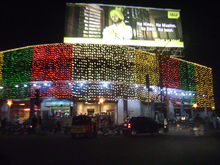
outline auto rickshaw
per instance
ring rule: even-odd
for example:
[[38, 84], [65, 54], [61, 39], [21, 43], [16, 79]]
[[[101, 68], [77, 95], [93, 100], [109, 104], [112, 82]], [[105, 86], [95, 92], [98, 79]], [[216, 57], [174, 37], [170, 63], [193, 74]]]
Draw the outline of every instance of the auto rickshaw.
[[74, 138], [78, 136], [79, 137], [96, 137], [98, 133], [98, 128], [99, 122], [98, 117], [82, 115], [78, 115], [80, 116], [75, 116], [72, 118], [71, 133], [72, 137]]

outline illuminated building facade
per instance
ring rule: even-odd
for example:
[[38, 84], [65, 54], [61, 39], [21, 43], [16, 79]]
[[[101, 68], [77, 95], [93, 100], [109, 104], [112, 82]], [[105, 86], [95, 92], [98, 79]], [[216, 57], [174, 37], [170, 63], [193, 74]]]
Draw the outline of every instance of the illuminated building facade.
[[[7, 113], [7, 107], [3, 102], [11, 99], [15, 102], [20, 100], [28, 102], [29, 110], [21, 105], [16, 109], [16, 113], [25, 118], [29, 117], [26, 113], [35, 110], [33, 109], [36, 88], [40, 90], [41, 103], [38, 108], [36, 105], [35, 112], [39, 108], [43, 117], [45, 115], [56, 115], [66, 117], [73, 115], [74, 105], [77, 104], [75, 111], [78, 114], [88, 114], [92, 115], [109, 112], [114, 113], [117, 121], [121, 122], [128, 113], [131, 116], [139, 115], [148, 116], [155, 118], [156, 114], [164, 113], [161, 105], [168, 108], [167, 112], [170, 118], [174, 117], [178, 114], [183, 115], [187, 111], [181, 112], [182, 104], [191, 111], [193, 103], [198, 103], [199, 108], [209, 113], [215, 105], [214, 100], [212, 70], [211, 68], [172, 57], [165, 56], [161, 56], [126, 46], [99, 44], [53, 44], [32, 46], [0, 52], [0, 97], [2, 102], [1, 111], [2, 119]], [[149, 78], [150, 89], [148, 98], [148, 90], [146, 87], [146, 74]], [[98, 105], [99, 97], [104, 97], [105, 101], [103, 105]], [[13, 104], [12, 104], [10, 113], [13, 113]], [[148, 101], [151, 105], [149, 110]]]

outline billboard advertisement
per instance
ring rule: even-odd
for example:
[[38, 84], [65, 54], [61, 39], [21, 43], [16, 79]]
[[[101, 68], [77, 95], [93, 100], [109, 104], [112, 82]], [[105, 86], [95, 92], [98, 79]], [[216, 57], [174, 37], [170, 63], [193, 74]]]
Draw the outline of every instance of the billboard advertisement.
[[141, 7], [125, 6], [113, 5], [95, 4], [67, 3], [66, 6], [65, 24], [64, 39], [64, 43], [83, 43], [106, 44], [112, 44], [136, 46], [161, 47], [184, 47], [183, 41], [182, 30], [180, 15], [180, 10], [174, 9], [162, 9]]

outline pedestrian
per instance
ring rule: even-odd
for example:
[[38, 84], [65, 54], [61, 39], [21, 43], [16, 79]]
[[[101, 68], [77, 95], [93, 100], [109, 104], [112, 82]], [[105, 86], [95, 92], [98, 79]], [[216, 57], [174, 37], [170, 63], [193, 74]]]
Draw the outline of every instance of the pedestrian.
[[42, 123], [42, 119], [40, 115], [38, 117], [38, 124], [40, 127]]
[[30, 116], [29, 119], [27, 121], [27, 127], [26, 125], [27, 133], [30, 135], [33, 131], [32, 124], [32, 120]]
[[213, 115], [213, 128], [216, 129], [217, 127], [217, 116], [215, 115]]
[[5, 130], [7, 122], [7, 118], [4, 118], [1, 122], [1, 126], [2, 130]]
[[108, 133], [108, 122], [106, 118], [104, 118], [102, 122], [103, 134], [103, 135], [107, 135]]
[[125, 120], [125, 122], [129, 122], [130, 118], [128, 114]]
[[168, 131], [168, 123], [166, 118], [164, 118], [164, 128], [166, 134]]
[[56, 131], [60, 133], [61, 131], [61, 125], [60, 121], [58, 121], [56, 122], [57, 130], [55, 130], [56, 133]]
[[41, 129], [42, 120], [40, 114], [37, 119], [37, 123], [36, 130], [35, 130], [38, 135], [41, 135], [42, 127]]
[[196, 126], [199, 126], [204, 124], [204, 121], [203, 120], [199, 115], [198, 113], [194, 119], [194, 122]]

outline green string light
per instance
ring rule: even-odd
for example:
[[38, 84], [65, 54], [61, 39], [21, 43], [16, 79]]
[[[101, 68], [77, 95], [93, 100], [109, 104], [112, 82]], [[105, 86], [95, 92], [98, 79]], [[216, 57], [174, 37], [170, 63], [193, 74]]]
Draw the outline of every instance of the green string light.
[[[31, 47], [32, 48], [16, 49], [18, 50], [9, 51], [4, 53], [3, 61], [2, 80], [2, 86], [4, 87], [2, 90], [2, 95], [3, 99], [7, 94], [7, 98], [15, 99], [16, 98], [26, 98], [30, 97], [30, 93], [29, 89], [26, 89], [29, 87], [24, 87], [24, 85], [23, 84], [31, 81], [32, 71], [32, 66], [33, 48]], [[16, 88], [15, 85], [19, 85]]]

